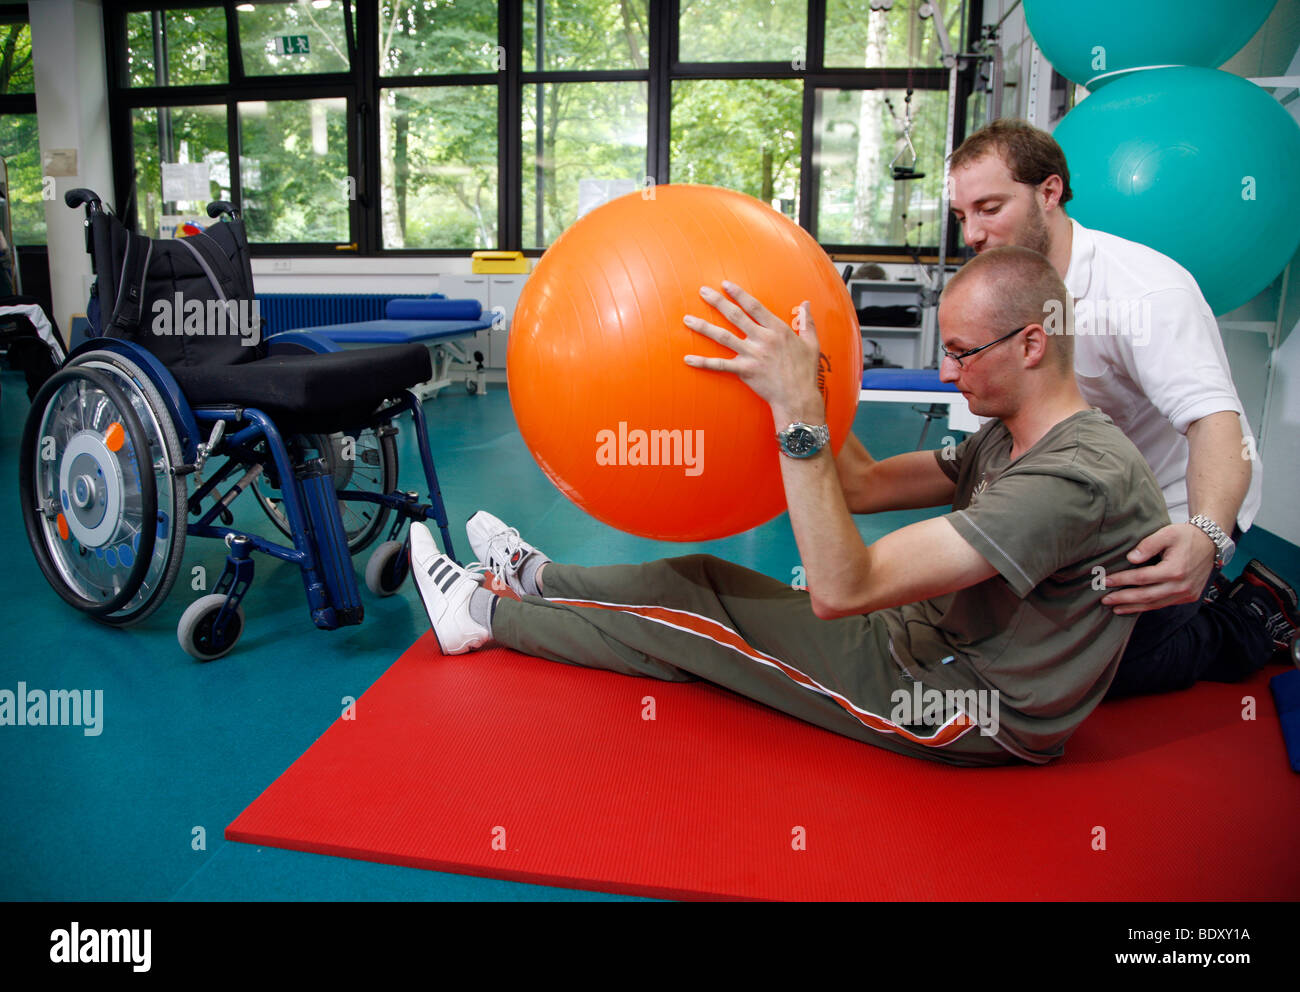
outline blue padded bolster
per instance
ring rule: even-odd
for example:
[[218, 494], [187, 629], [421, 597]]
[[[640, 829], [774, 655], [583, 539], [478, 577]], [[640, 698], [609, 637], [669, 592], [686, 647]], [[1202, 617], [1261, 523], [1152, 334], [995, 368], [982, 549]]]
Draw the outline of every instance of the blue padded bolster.
[[1269, 683], [1278, 712], [1288, 758], [1293, 771], [1300, 772], [1300, 670], [1294, 669], [1272, 677]]
[[941, 382], [939, 369], [868, 369], [863, 371], [862, 382], [862, 389], [903, 390], [915, 390], [959, 392], [955, 384]]
[[392, 299], [386, 305], [386, 317], [391, 320], [478, 320], [483, 312], [480, 301], [468, 299]]
[[390, 319], [359, 322], [351, 324], [326, 325], [301, 329], [299, 333], [308, 332], [336, 343], [397, 344], [402, 343], [428, 343], [435, 340], [463, 337], [491, 327], [491, 321], [476, 320], [394, 320]]

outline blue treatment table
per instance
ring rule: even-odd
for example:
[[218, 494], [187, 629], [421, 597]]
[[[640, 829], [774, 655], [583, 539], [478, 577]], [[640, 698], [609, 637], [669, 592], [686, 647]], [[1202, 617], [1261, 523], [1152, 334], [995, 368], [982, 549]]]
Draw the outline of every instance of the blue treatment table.
[[863, 374], [860, 400], [866, 402], [897, 402], [938, 404], [947, 406], [949, 426], [953, 429], [973, 433], [981, 427], [981, 420], [971, 412], [964, 396], [951, 384], [940, 382], [938, 369], [866, 369]]
[[436, 396], [440, 390], [452, 384], [454, 375], [466, 375], [467, 388], [481, 395], [487, 390], [485, 380], [465, 340], [491, 328], [492, 321], [480, 318], [472, 320], [404, 319], [386, 319], [293, 329], [292, 333], [308, 333], [324, 339], [343, 349], [355, 349], [385, 344], [416, 343], [425, 345], [430, 349], [434, 372], [432, 379], [414, 389], [422, 400]]

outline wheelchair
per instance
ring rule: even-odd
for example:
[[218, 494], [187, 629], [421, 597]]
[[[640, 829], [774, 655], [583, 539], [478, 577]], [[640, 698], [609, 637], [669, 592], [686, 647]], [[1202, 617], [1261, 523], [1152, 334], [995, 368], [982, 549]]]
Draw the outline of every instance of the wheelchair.
[[[262, 341], [244, 224], [233, 205], [218, 200], [208, 206], [214, 225], [185, 239], [153, 240], [128, 231], [91, 190], [76, 189], [64, 195], [69, 208], [85, 207], [86, 243], [96, 274], [89, 314], [102, 332], [74, 351], [34, 397], [21, 439], [19, 481], [26, 534], [41, 572], [66, 603], [109, 626], [141, 622], [163, 603], [177, 578], [187, 537], [219, 538], [228, 546], [224, 570], [214, 588], [186, 608], [176, 630], [181, 648], [203, 662], [231, 651], [244, 629], [243, 601], [253, 581], [255, 551], [299, 566], [312, 621], [321, 630], [362, 623], [364, 612], [351, 558], [384, 536], [367, 561], [364, 584], [377, 596], [393, 595], [409, 573], [409, 549], [401, 533], [407, 521], [435, 521], [448, 554], [455, 557], [421, 403], [409, 389], [432, 376], [430, 353], [417, 344], [344, 351], [307, 333], [289, 332]], [[414, 422], [428, 498], [399, 490], [395, 419], [405, 414]], [[287, 544], [235, 527], [230, 506], [249, 489]]]

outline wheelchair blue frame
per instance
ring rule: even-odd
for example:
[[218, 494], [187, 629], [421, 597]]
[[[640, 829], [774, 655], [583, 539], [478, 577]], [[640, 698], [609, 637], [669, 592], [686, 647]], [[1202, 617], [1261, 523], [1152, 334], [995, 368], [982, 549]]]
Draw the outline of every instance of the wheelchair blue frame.
[[[338, 500], [366, 501], [387, 507], [397, 514], [388, 538], [395, 539], [405, 520], [436, 521], [448, 556], [456, 557], [429, 443], [429, 433], [421, 402], [408, 390], [366, 422], [353, 426], [357, 431], [379, 427], [408, 412], [414, 421], [429, 502], [419, 503], [415, 492], [378, 493], [335, 489], [332, 476], [320, 458], [296, 467], [276, 425], [267, 414], [253, 407], [190, 407], [170, 372], [145, 348], [123, 339], [97, 338], [87, 342], [70, 355], [69, 366], [79, 356], [94, 351], [114, 353], [138, 365], [157, 390], [176, 429], [185, 464], [172, 469], [179, 474], [194, 473], [204, 440], [219, 421], [229, 428], [212, 454], [229, 459], [189, 496], [190, 513], [198, 519], [187, 521], [187, 535], [223, 539], [229, 548], [225, 570], [214, 591], [227, 596], [212, 628], [219, 641], [253, 579], [253, 550], [299, 566], [313, 623], [326, 630], [361, 622], [363, 614], [359, 590], [339, 511]], [[239, 482], [200, 513], [202, 504], [232, 473], [264, 464], [265, 457], [254, 449], [264, 441], [274, 467], [293, 542], [291, 547], [216, 521], [229, 515], [229, 506], [251, 481]], [[271, 354], [338, 351], [332, 343], [298, 331], [268, 339]]]
[[[221, 538], [229, 550], [214, 593], [199, 598], [182, 614], [177, 637], [190, 655], [207, 661], [231, 649], [244, 626], [240, 605], [253, 580], [255, 551], [299, 566], [313, 623], [324, 630], [362, 622], [364, 612], [351, 556], [379, 536], [392, 513], [387, 540], [370, 556], [365, 582], [378, 596], [394, 593], [409, 571], [409, 547], [397, 540], [407, 521], [435, 521], [449, 557], [454, 551], [422, 407], [413, 391], [396, 386], [414, 379], [410, 369], [388, 380], [393, 388], [364, 391], [362, 406], [378, 408], [344, 427], [328, 416], [329, 429], [314, 434], [298, 414], [286, 436], [265, 409], [228, 402], [191, 405], [168, 366], [238, 366], [249, 357], [228, 333], [229, 322], [205, 329], [202, 343], [149, 334], [145, 322], [160, 300], [226, 305], [255, 299], [246, 233], [235, 205], [220, 200], [207, 206], [216, 225], [183, 241], [155, 241], [129, 231], [92, 190], [77, 188], [63, 195], [68, 207], [85, 209], [86, 243], [98, 278], [87, 310], [99, 332], [78, 348], [37, 394], [24, 428], [18, 471], [24, 524], [39, 567], [63, 600], [107, 625], [124, 626], [147, 617], [164, 601], [177, 576], [186, 537]], [[398, 488], [394, 418], [411, 415], [428, 492], [427, 502]], [[270, 358], [335, 353], [340, 346], [309, 332], [293, 331], [260, 342], [254, 362]], [[250, 487], [288, 545], [236, 527], [229, 507]], [[350, 361], [355, 369], [396, 367], [373, 355]], [[208, 458], [226, 458], [203, 480]], [[309, 371], [343, 358], [325, 360], [302, 362]], [[274, 499], [258, 485], [262, 476], [279, 495]], [[349, 502], [372, 503], [378, 510], [348, 506]], [[264, 394], [243, 392], [244, 401]]]

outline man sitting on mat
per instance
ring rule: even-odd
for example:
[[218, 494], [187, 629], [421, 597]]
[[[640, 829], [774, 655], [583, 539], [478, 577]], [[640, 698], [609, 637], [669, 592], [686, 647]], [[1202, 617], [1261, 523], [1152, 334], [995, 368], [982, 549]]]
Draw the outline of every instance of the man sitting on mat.
[[1071, 306], [1063, 282], [1047, 258], [1027, 248], [1005, 247], [980, 254], [951, 279], [941, 298], [942, 378], [957, 385], [977, 414], [996, 418], [958, 445], [932, 452], [911, 452], [875, 463], [851, 497], [866, 512], [952, 504], [952, 513], [906, 526], [867, 546], [855, 528], [826, 438], [824, 402], [816, 384], [819, 351], [816, 331], [804, 305], [798, 335], [738, 286], [701, 290], [705, 299], [747, 337], [688, 316], [686, 326], [736, 352], [734, 359], [686, 357], [694, 368], [734, 374], [771, 405], [791, 523], [807, 578], [807, 592], [712, 556], [694, 555], [639, 564], [587, 568], [553, 562], [495, 517], [479, 511], [466, 526], [474, 553], [519, 599], [505, 597], [439, 552], [426, 526], [411, 527], [412, 571], [439, 643], [445, 653], [460, 653], [492, 640], [519, 651], [552, 660], [673, 681], [701, 678], [833, 731], [894, 751], [964, 765], [1050, 761], [1105, 694], [1136, 619], [1101, 605], [1107, 573], [1129, 567], [1124, 557], [1134, 544], [1169, 521], [1160, 489], [1142, 456], [1109, 418], [1085, 404], [1074, 381], [1071, 334], [1048, 332], [1043, 323], [1049, 300]]

